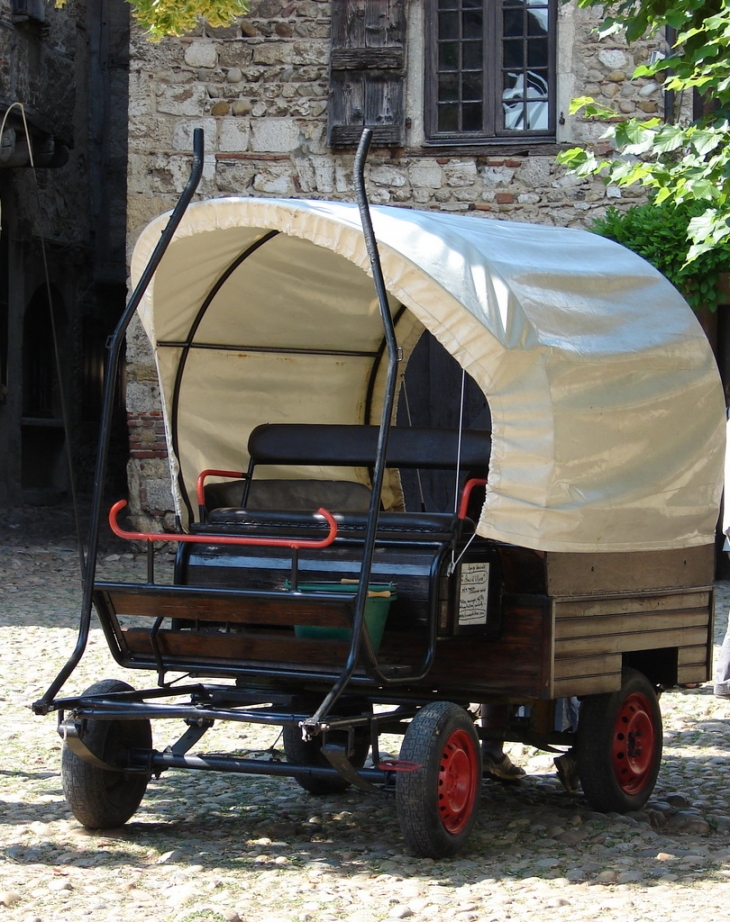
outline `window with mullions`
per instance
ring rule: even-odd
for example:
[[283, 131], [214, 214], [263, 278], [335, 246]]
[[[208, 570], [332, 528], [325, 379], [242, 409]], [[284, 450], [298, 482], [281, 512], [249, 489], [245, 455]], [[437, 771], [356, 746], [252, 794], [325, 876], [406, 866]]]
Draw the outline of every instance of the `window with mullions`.
[[427, 35], [427, 139], [433, 143], [478, 143], [485, 140], [551, 139], [554, 134], [556, 0], [428, 0], [429, 8]]

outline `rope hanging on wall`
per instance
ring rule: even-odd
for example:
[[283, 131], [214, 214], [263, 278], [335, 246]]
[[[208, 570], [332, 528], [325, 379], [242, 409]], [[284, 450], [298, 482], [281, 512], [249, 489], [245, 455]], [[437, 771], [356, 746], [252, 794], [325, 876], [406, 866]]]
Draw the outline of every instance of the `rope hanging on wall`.
[[[71, 435], [67, 401], [62, 372], [60, 347], [55, 315], [45, 239], [43, 235], [39, 233], [45, 289], [50, 319], [54, 356], [54, 360], [65, 441], [65, 451], [69, 475], [69, 480], [82, 574], [85, 570], [85, 556], [81, 532], [74, 466], [71, 447]], [[2, 139], [10, 112], [14, 109], [18, 109], [22, 120], [30, 167], [32, 172], [39, 207], [41, 203], [40, 188], [34, 159], [32, 142], [24, 105], [16, 101], [7, 108], [0, 124], [0, 139]]]

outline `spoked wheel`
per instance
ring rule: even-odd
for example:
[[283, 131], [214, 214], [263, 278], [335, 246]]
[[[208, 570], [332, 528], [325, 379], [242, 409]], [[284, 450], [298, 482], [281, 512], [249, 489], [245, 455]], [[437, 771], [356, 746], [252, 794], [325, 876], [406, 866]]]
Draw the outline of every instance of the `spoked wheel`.
[[400, 761], [414, 763], [419, 768], [398, 773], [396, 785], [396, 804], [400, 826], [407, 843], [414, 852], [423, 857], [439, 858], [452, 855], [459, 851], [470, 835], [477, 813], [482, 771], [481, 747], [472, 719], [462, 707], [449, 702], [433, 702], [421, 709], [409, 724], [400, 752]]
[[[325, 740], [320, 736], [307, 740], [303, 739], [300, 727], [285, 726], [283, 730], [283, 746], [288, 762], [313, 767], [331, 767], [330, 763], [320, 750]], [[314, 777], [303, 773], [294, 775], [295, 780], [304, 790], [316, 795], [323, 795], [341, 793], [351, 785], [344, 777]], [[368, 727], [356, 727], [354, 731], [354, 745], [349, 760], [355, 768], [362, 768], [367, 757], [370, 747], [370, 733]], [[343, 708], [339, 708], [337, 713], [361, 714], [373, 709], [370, 705], [353, 703]], [[348, 731], [332, 731], [327, 734], [327, 741], [348, 746]]]
[[[65, 797], [76, 819], [87, 828], [112, 828], [124, 824], [136, 811], [145, 793], [149, 779], [146, 773], [104, 769], [83, 760], [64, 743], [61, 762], [62, 784]], [[83, 741], [93, 753], [111, 764], [124, 764], [130, 749], [152, 749], [152, 739], [150, 721], [146, 719], [134, 720], [87, 720], [87, 728]], [[127, 683], [116, 680], [103, 680], [89, 687], [84, 694], [107, 694], [132, 690]]]
[[585, 796], [597, 810], [622, 812], [639, 809], [646, 803], [654, 788], [660, 765], [662, 750], [662, 719], [655, 689], [642, 673], [632, 669], [625, 669], [622, 688], [614, 693], [586, 697], [581, 704], [576, 752], [579, 775]]

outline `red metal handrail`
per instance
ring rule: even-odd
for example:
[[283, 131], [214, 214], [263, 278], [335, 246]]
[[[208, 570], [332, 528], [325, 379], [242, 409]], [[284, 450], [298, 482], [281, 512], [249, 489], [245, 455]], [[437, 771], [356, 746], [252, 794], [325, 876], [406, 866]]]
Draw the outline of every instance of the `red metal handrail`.
[[210, 476], [217, 476], [235, 479], [245, 479], [247, 476], [245, 472], [237, 472], [213, 469], [208, 469], [201, 472], [197, 478], [196, 487], [198, 506], [203, 508], [205, 504], [204, 483], [206, 478]]
[[263, 538], [239, 536], [213, 535], [196, 535], [185, 533], [150, 533], [126, 531], [120, 527], [117, 521], [118, 514], [127, 504], [125, 500], [120, 500], [111, 507], [109, 514], [109, 524], [115, 535], [124, 539], [144, 541], [166, 541], [182, 543], [194, 543], [263, 546], [267, 547], [308, 548], [314, 549], [327, 547], [334, 542], [338, 529], [337, 522], [329, 511], [323, 508], [317, 509], [317, 514], [323, 516], [329, 526], [328, 536], [320, 540], [285, 538]]
[[467, 481], [463, 488], [458, 513], [458, 518], [462, 520], [466, 519], [468, 506], [473, 489], [487, 485], [487, 479], [473, 478]]

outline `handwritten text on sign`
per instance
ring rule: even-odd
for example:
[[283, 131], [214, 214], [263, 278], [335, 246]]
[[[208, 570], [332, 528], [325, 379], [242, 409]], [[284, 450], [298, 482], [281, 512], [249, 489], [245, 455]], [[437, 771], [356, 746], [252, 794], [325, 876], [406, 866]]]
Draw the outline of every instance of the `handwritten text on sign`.
[[484, 625], [487, 621], [488, 596], [490, 564], [485, 562], [463, 563], [461, 567], [461, 574], [459, 598], [459, 609], [458, 620], [459, 626], [476, 625]]

